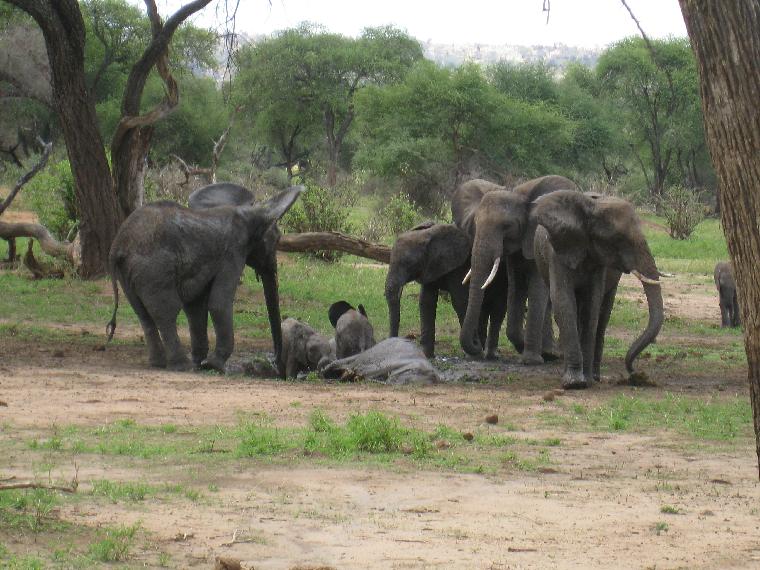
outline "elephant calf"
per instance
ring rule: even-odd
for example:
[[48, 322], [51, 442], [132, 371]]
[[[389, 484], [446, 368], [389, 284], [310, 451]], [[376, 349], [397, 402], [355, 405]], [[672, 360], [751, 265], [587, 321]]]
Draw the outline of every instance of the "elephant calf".
[[369, 321], [364, 307], [360, 304], [357, 310], [346, 301], [338, 301], [330, 306], [328, 313], [329, 320], [335, 329], [335, 352], [338, 359], [345, 358], [362, 352], [375, 345], [374, 333], [373, 328]]
[[721, 315], [721, 327], [741, 327], [740, 314], [732, 265], [730, 262], [720, 262], [716, 264], [714, 271], [714, 280], [719, 296], [719, 303]]
[[284, 365], [286, 378], [294, 378], [298, 373], [321, 369], [335, 359], [334, 348], [328, 339], [316, 331], [307, 324], [292, 318], [286, 318], [282, 323], [282, 361]]

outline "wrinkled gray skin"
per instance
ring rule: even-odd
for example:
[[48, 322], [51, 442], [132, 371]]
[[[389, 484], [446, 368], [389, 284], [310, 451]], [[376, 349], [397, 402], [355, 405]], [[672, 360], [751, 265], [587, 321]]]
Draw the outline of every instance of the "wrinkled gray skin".
[[[256, 252], [272, 247], [266, 240], [277, 234], [276, 221], [293, 205], [303, 187], [293, 187], [263, 203], [234, 206], [223, 206], [202, 210], [189, 209], [172, 202], [159, 202], [147, 205], [133, 212], [119, 229], [110, 250], [109, 265], [115, 296], [115, 310], [108, 326], [109, 340], [113, 333], [118, 305], [118, 279], [143, 328], [151, 365], [176, 370], [188, 370], [194, 365], [224, 371], [225, 364], [234, 347], [232, 308], [234, 295], [247, 259]], [[192, 364], [177, 336], [176, 320], [180, 310], [185, 310], [190, 328]], [[207, 330], [209, 313], [216, 333], [216, 347], [210, 357]]]
[[285, 365], [285, 378], [295, 378], [299, 372], [305, 372], [322, 369], [335, 359], [334, 349], [328, 338], [314, 330], [307, 324], [292, 318], [286, 318], [282, 323], [282, 359]]
[[719, 303], [721, 315], [721, 327], [741, 327], [740, 311], [737, 298], [735, 280], [733, 274], [732, 264], [729, 262], [720, 262], [716, 264], [714, 271], [714, 280], [719, 296]]
[[335, 353], [337, 358], [342, 359], [362, 352], [375, 345], [374, 332], [363, 306], [359, 304], [359, 310], [354, 309], [347, 301], [339, 301], [330, 306], [328, 313], [328, 317], [335, 330]]
[[[420, 343], [425, 355], [431, 359], [434, 355], [436, 310], [440, 290], [449, 291], [452, 304], [461, 325], [466, 312], [469, 287], [462, 282], [470, 266], [469, 261], [471, 242], [466, 233], [455, 225], [428, 222], [398, 236], [391, 251], [390, 261], [385, 287], [385, 295], [389, 310], [390, 336], [395, 337], [399, 335], [401, 295], [404, 286], [413, 280], [421, 284], [419, 302], [420, 324]], [[481, 343], [488, 345], [488, 357], [494, 356], [498, 340], [498, 333], [506, 313], [506, 296], [503, 292], [504, 284], [498, 283], [487, 291], [484, 301], [479, 331]], [[493, 335], [486, 341], [486, 329], [489, 318], [492, 324]], [[500, 278], [504, 279], [506, 275], [502, 270]]]
[[622, 199], [568, 191], [559, 191], [540, 198], [535, 204], [531, 217], [538, 227], [535, 233], [534, 249], [536, 264], [541, 275], [549, 286], [553, 311], [560, 330], [560, 337], [565, 359], [565, 368], [562, 380], [564, 388], [586, 388], [595, 380], [599, 380], [605, 333], [621, 273], [638, 272], [648, 301], [649, 319], [646, 329], [634, 340], [626, 355], [625, 361], [628, 372], [633, 373], [633, 361], [656, 337], [662, 325], [664, 314], [661, 288], [658, 281], [660, 275], [641, 228], [639, 219], [630, 203]]
[[[280, 237], [280, 233], [276, 224], [272, 224], [266, 231], [257, 245], [249, 250], [246, 259], [246, 264], [254, 270], [257, 278], [262, 282], [273, 344], [276, 363], [280, 377], [284, 377], [285, 371], [285, 364], [281, 356], [282, 343], [281, 334], [281, 318], [279, 304], [276, 249]], [[193, 209], [206, 209], [221, 206], [242, 206], [252, 204], [254, 199], [253, 193], [244, 187], [239, 185], [228, 183], [217, 183], [200, 188], [193, 192], [188, 199], [189, 207]]]
[[[460, 344], [467, 354], [478, 357], [484, 349], [474, 331], [479, 325], [485, 294], [483, 288], [498, 259], [498, 271], [506, 265], [505, 293], [507, 297], [507, 336], [517, 351], [521, 353], [520, 361], [525, 364], [539, 364], [555, 352], [548, 304], [549, 298], [547, 287], [537, 272], [533, 258], [532, 240], [535, 226], [528, 221], [533, 201], [537, 198], [560, 189], [578, 189], [573, 182], [561, 176], [545, 176], [524, 183], [511, 190], [478, 180], [463, 184], [457, 191], [453, 199], [452, 210], [456, 224], [473, 233], [472, 258], [472, 273], [469, 285], [467, 311], [460, 333]], [[498, 285], [493, 281], [487, 289]]]
[[384, 340], [360, 354], [334, 361], [322, 370], [322, 375], [326, 378], [342, 378], [353, 379], [357, 378], [380, 381], [395, 384], [407, 384], [411, 383], [426, 384], [438, 382], [440, 378], [437, 371], [429, 362], [420, 349], [413, 341], [396, 337], [392, 337]]

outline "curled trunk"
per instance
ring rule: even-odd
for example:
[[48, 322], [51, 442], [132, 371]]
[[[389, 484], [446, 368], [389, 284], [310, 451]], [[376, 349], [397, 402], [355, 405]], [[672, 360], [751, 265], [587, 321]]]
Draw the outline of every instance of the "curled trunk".
[[653, 342], [660, 330], [664, 319], [664, 310], [661, 286], [648, 281], [656, 281], [659, 274], [648, 247], [639, 271], [648, 279], [641, 281], [647, 299], [649, 315], [647, 327], [631, 345], [626, 355], [625, 360], [626, 369], [629, 373], [633, 373], [633, 362], [642, 351]]

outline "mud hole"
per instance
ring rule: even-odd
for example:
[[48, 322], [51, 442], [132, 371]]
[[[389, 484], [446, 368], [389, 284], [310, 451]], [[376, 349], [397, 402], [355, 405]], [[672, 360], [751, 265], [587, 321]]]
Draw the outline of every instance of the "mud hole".
[[[544, 568], [760, 568], [760, 494], [753, 440], [747, 433], [729, 443], [710, 445], [667, 430], [639, 433], [613, 433], [549, 426], [539, 419], [543, 412], [566, 411], [576, 405], [592, 408], [619, 394], [658, 395], [668, 392], [700, 397], [747, 396], [745, 367], [684, 372], [677, 363], [646, 361], [639, 366], [657, 379], [659, 387], [640, 389], [617, 385], [623, 364], [613, 359], [607, 364], [605, 382], [587, 391], [546, 394], [557, 387], [560, 364], [521, 369], [509, 353], [496, 363], [472, 363], [459, 359], [438, 359], [438, 365], [482, 379], [420, 387], [294, 382], [203, 374], [170, 373], [148, 369], [138, 330], [126, 330], [123, 342], [100, 351], [95, 341], [52, 345], [0, 337], [0, 399], [8, 405], [0, 408], [0, 478], [68, 480], [77, 469], [82, 499], [63, 502], [56, 514], [63, 520], [89, 528], [139, 522], [148, 539], [133, 551], [128, 567], [157, 567], [157, 552], [165, 553], [164, 566], [183, 568], [212, 568], [217, 555], [238, 559], [248, 568], [472, 568], [495, 569]], [[317, 407], [340, 422], [354, 413], [378, 410], [399, 417], [404, 424], [429, 431], [442, 424], [460, 432], [506, 434], [519, 440], [560, 440], [551, 450], [551, 464], [527, 471], [507, 464], [487, 474], [460, 473], [453, 469], [427, 468], [402, 460], [385, 466], [329, 462], [301, 456], [275, 461], [245, 459], [217, 461], [211, 456], [166, 460], [95, 454], [65, 455], [31, 450], [27, 442], [50, 435], [56, 426], [100, 427], [122, 419], [149, 426], [172, 424], [180, 431], [195, 426], [234, 425], [241, 414], [271, 418], [275, 426], [304, 426]], [[88, 500], [93, 480], [171, 482], [200, 491], [198, 501], [149, 496], [141, 502]], [[39, 552], [34, 533], [0, 529], [0, 543], [15, 552]], [[694, 285], [691, 309], [688, 300], [668, 305], [671, 311], [705, 310], [705, 321], [715, 317], [708, 288]], [[245, 359], [265, 348], [242, 340], [236, 358]], [[722, 341], [699, 337], [682, 339], [688, 346]], [[634, 285], [624, 282], [624, 295], [635, 296]], [[487, 425], [485, 417], [496, 414], [500, 423]]]

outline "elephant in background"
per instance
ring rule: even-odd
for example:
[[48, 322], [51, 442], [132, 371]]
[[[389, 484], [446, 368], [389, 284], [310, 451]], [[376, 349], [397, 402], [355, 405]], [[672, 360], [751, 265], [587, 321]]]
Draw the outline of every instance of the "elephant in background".
[[[276, 365], [280, 376], [285, 377], [285, 366], [282, 356], [281, 318], [279, 302], [276, 249], [281, 234], [277, 225], [273, 224], [267, 230], [259, 243], [249, 249], [246, 259], [246, 264], [254, 270], [257, 279], [262, 282], [273, 344]], [[188, 204], [191, 209], [198, 210], [213, 208], [220, 206], [242, 206], [253, 203], [254, 199], [253, 193], [245, 187], [230, 183], [216, 183], [195, 190], [188, 198]]]
[[719, 303], [721, 315], [721, 327], [741, 327], [740, 311], [737, 298], [736, 285], [733, 273], [733, 268], [731, 262], [720, 262], [716, 264], [714, 271], [714, 280], [719, 296]]
[[661, 328], [664, 316], [662, 293], [659, 280], [660, 273], [642, 231], [639, 219], [631, 203], [618, 198], [561, 190], [539, 198], [531, 214], [532, 223], [538, 224], [533, 243], [537, 268], [549, 287], [552, 305], [560, 331], [560, 341], [564, 352], [565, 368], [562, 380], [564, 388], [584, 388], [599, 379], [605, 332], [610, 317], [621, 272], [634, 274], [641, 282], [648, 302], [649, 318], [646, 328], [632, 343], [625, 357], [626, 370], [632, 374], [634, 359], [655, 339]]
[[[110, 250], [109, 267], [115, 299], [115, 308], [107, 329], [109, 341], [115, 331], [118, 306], [118, 281], [139, 319], [148, 348], [150, 365], [184, 371], [193, 365], [223, 371], [234, 347], [233, 310], [234, 295], [246, 263], [256, 259], [265, 281], [265, 292], [270, 318], [276, 317], [277, 325], [273, 335], [276, 355], [281, 354], [281, 343], [276, 274], [276, 259], [269, 260], [270, 266], [264, 263], [268, 251], [274, 253], [279, 233], [275, 223], [291, 207], [304, 188], [294, 186], [259, 205], [248, 200], [244, 203], [203, 209], [189, 209], [172, 202], [156, 202], [135, 210], [120, 227]], [[177, 336], [176, 319], [181, 309], [187, 314], [190, 330], [192, 365]], [[224, 198], [231, 188], [239, 195], [244, 188], [222, 183], [199, 189], [198, 193], [211, 199], [217, 192]], [[207, 331], [209, 313], [216, 332], [216, 348], [207, 359], [209, 347]]]
[[474, 231], [471, 261], [472, 265], [466, 314], [460, 335], [460, 344], [466, 353], [475, 356], [482, 354], [483, 347], [474, 331], [478, 325], [486, 289], [496, 286], [495, 277], [506, 264], [507, 277], [504, 282], [510, 284], [504, 292], [507, 296], [507, 336], [517, 351], [521, 353], [520, 361], [525, 364], [539, 364], [553, 355], [554, 347], [550, 313], [547, 309], [549, 301], [548, 289], [536, 269], [532, 244], [535, 227], [528, 217], [535, 199], [561, 189], [577, 190], [575, 183], [565, 177], [550, 175], [528, 181], [511, 190], [478, 180], [467, 182], [457, 190], [453, 200], [452, 211], [458, 226]]
[[[463, 280], [469, 268], [471, 241], [465, 231], [454, 225], [427, 222], [399, 235], [393, 245], [385, 287], [385, 295], [389, 311], [390, 337], [397, 337], [399, 333], [401, 296], [405, 285], [413, 280], [421, 284], [419, 303], [420, 325], [420, 343], [425, 355], [431, 359], [434, 355], [436, 314], [439, 291], [449, 291], [452, 304], [461, 325], [466, 312], [468, 289]], [[488, 345], [488, 357], [494, 356], [498, 340], [498, 334], [506, 312], [506, 295], [499, 294], [506, 286], [499, 282], [487, 293], [483, 303], [483, 310], [478, 329], [481, 343]], [[490, 318], [494, 333], [486, 343], [486, 328]], [[499, 277], [503, 279], [507, 276], [503, 271]]]
[[360, 353], [375, 345], [374, 333], [373, 328], [369, 321], [363, 305], [358, 305], [358, 311], [346, 301], [341, 300], [331, 305], [328, 310], [328, 318], [335, 330], [335, 352], [336, 358], [341, 359]]
[[325, 336], [317, 332], [307, 324], [292, 318], [286, 318], [282, 323], [282, 359], [285, 366], [285, 378], [295, 378], [298, 373], [322, 369], [335, 359], [335, 348]]

